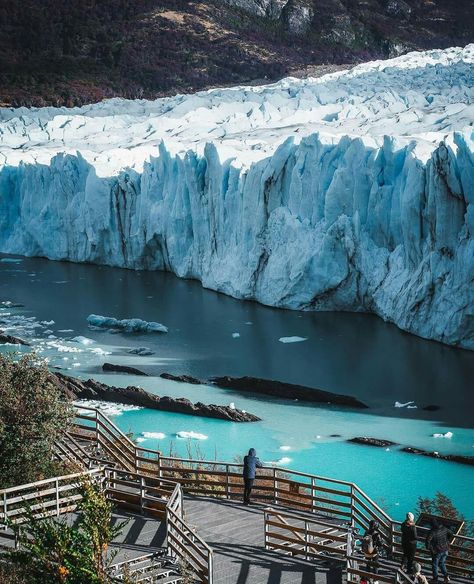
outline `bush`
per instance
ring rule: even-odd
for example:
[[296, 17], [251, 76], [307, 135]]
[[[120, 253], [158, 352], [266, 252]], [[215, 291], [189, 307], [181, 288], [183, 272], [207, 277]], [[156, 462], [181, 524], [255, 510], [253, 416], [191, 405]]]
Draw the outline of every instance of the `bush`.
[[0, 355], [0, 489], [36, 481], [57, 474], [58, 465], [53, 459], [53, 449], [55, 441], [59, 438], [72, 419], [72, 408], [70, 403], [66, 400], [58, 387], [52, 381], [45, 362], [39, 362], [36, 356], [29, 354], [16, 361], [12, 356]]
[[[12, 526], [17, 532], [20, 549], [7, 554], [1, 559], [7, 559], [6, 570], [17, 578], [24, 577], [27, 584], [107, 584], [112, 581], [108, 573], [109, 566], [115, 556], [107, 552], [110, 542], [120, 534], [126, 521], [112, 526], [112, 505], [107, 499], [99, 484], [85, 480], [79, 487], [82, 499], [78, 507], [79, 518], [72, 526], [66, 520], [53, 518], [35, 519], [30, 509], [26, 521], [23, 525]], [[22, 579], [5, 580], [9, 584], [24, 584]]]

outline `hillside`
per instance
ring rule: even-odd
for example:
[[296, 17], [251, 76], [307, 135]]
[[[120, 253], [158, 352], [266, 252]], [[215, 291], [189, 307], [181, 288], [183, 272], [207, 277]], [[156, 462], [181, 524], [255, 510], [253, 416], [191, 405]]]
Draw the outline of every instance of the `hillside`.
[[205, 0], [201, 1], [165, 0], [44, 0], [40, 3], [33, 0], [3, 0], [0, 5], [0, 102], [3, 106], [80, 105], [113, 96], [154, 98], [158, 96], [266, 79], [273, 80], [289, 74], [299, 76], [309, 72], [314, 75], [334, 69], [340, 64], [355, 63], [373, 58], [393, 56], [415, 49], [464, 45], [473, 40], [473, 23], [469, 0], [272, 0]]

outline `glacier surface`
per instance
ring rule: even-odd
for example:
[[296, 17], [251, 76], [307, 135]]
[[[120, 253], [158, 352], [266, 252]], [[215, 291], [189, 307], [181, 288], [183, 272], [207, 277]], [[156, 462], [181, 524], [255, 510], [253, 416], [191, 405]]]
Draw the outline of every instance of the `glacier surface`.
[[288, 79], [266, 86], [219, 89], [149, 101], [110, 100], [80, 108], [0, 109], [0, 252], [152, 270], [169, 270], [182, 277], [199, 279], [203, 285], [236, 297], [291, 309], [368, 311], [423, 337], [474, 349], [474, 134], [474, 45], [410, 54], [390, 60], [372, 62], [316, 79]]

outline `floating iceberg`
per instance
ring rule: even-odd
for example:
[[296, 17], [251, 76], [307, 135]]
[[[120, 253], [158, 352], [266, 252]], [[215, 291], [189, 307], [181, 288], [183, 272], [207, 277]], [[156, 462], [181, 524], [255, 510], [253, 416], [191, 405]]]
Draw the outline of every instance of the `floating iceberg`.
[[156, 439], [161, 440], [166, 438], [166, 436], [164, 433], [158, 432], [142, 432], [141, 435], [146, 439]]
[[149, 333], [168, 333], [168, 327], [156, 322], [149, 322], [136, 318], [119, 320], [115, 318], [91, 314], [86, 318], [90, 326], [100, 328], [116, 329], [131, 333], [131, 332], [136, 333], [140, 332]]
[[149, 356], [154, 354], [154, 351], [146, 347], [140, 347], [136, 348], [133, 348], [126, 351], [130, 354], [135, 354], [141, 356]]
[[453, 433], [450, 431], [449, 431], [445, 433], [435, 433], [434, 432], [433, 437], [438, 438], [443, 438], [450, 439], [453, 437]]
[[87, 346], [91, 345], [95, 343], [95, 341], [89, 338], [82, 336], [77, 336], [73, 338], [72, 337], [71, 341]]
[[375, 61], [316, 79], [287, 79], [265, 86], [218, 89], [150, 101], [114, 99], [80, 108], [0, 109], [1, 158], [0, 177], [0, 250], [9, 253], [143, 269], [172, 271], [180, 277], [198, 279], [207, 288], [273, 306], [304, 310], [343, 310], [371, 312], [417, 335], [473, 349], [474, 274], [474, 143], [472, 134], [474, 45], [411, 54], [384, 61]]
[[283, 337], [279, 338], [279, 340], [280, 342], [285, 344], [289, 343], [293, 343], [302, 342], [307, 340], [307, 338], [303, 337], [295, 336], [291, 336], [289, 337]]
[[283, 445], [279, 447], [279, 450], [283, 451], [287, 451], [291, 450], [291, 447], [286, 445]]
[[208, 436], [200, 433], [197, 433], [193, 431], [180, 431], [175, 434], [179, 438], [186, 439], [205, 440], [209, 437]]

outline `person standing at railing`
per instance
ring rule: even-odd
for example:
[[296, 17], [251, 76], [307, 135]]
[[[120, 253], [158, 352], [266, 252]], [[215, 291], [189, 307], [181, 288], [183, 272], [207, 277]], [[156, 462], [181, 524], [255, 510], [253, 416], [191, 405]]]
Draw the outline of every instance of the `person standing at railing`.
[[403, 569], [406, 565], [406, 570], [408, 574], [412, 574], [415, 570], [413, 565], [417, 546], [417, 532], [413, 513], [407, 513], [405, 521], [401, 524], [401, 543], [403, 555], [401, 566]]
[[426, 542], [426, 547], [431, 553], [432, 559], [433, 581], [434, 584], [438, 582], [439, 569], [443, 575], [446, 583], [450, 581], [446, 566], [446, 561], [448, 554], [449, 544], [452, 540], [454, 536], [450, 530], [435, 519], [432, 520], [432, 528], [427, 537]]
[[244, 458], [243, 476], [244, 482], [244, 490], [243, 501], [245, 505], [251, 504], [250, 498], [253, 485], [256, 475], [256, 468], [263, 468], [263, 465], [257, 457], [256, 452], [254, 448], [250, 448], [248, 454]]
[[366, 571], [375, 575], [378, 573], [379, 559], [379, 554], [382, 548], [382, 538], [380, 532], [379, 523], [375, 520], [370, 520], [368, 529], [367, 529], [362, 539], [362, 552], [366, 561]]

